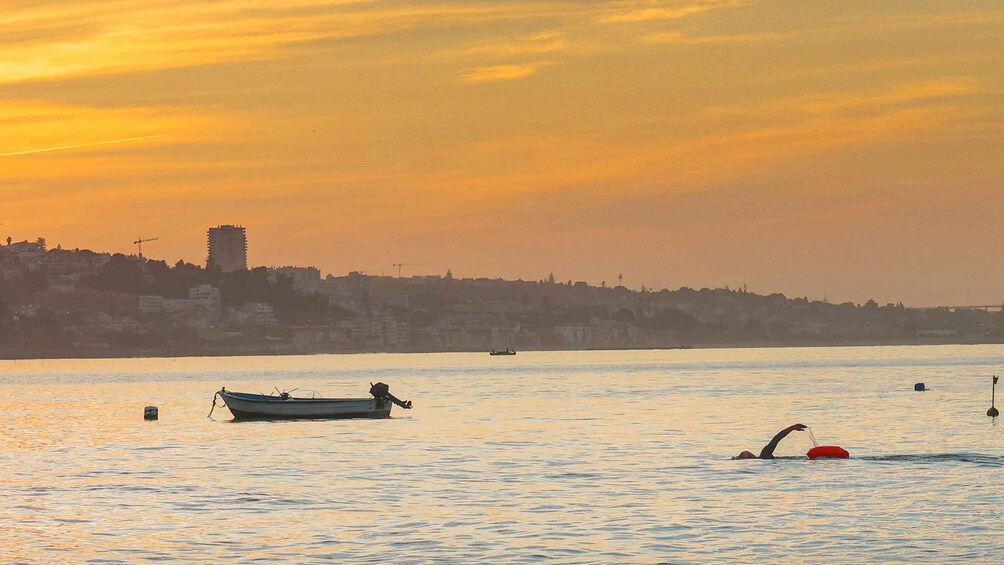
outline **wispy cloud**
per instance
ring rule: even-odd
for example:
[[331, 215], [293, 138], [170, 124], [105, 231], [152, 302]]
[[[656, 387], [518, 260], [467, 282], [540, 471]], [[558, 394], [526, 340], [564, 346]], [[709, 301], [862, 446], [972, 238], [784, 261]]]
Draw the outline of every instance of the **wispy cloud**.
[[489, 82], [515, 80], [528, 77], [536, 73], [541, 69], [554, 64], [553, 62], [539, 62], [535, 63], [518, 65], [500, 65], [476, 68], [466, 71], [461, 74], [461, 78], [466, 82], [471, 83], [485, 83]]
[[515, 57], [523, 57], [531, 55], [541, 55], [559, 52], [567, 48], [568, 43], [562, 32], [545, 32], [531, 35], [492, 41], [483, 42], [473, 45], [468, 45], [449, 50], [442, 54], [443, 58], [452, 59], [511, 59]]
[[653, 21], [681, 19], [711, 11], [738, 6], [747, 2], [739, 0], [670, 1], [647, 0], [649, 1], [631, 1], [611, 2], [608, 6], [607, 12], [599, 17], [598, 21], [604, 23], [617, 23], [621, 24]]
[[92, 75], [184, 67], [234, 61], [274, 59], [281, 56], [282, 48], [296, 44], [391, 34], [410, 29], [444, 27], [511, 19], [533, 18], [552, 13], [558, 8], [535, 2], [504, 4], [472, 0], [454, 3], [419, 2], [409, 3], [382, 3], [360, 0], [292, 0], [278, 4], [265, 0], [222, 0], [214, 2], [165, 2], [161, 0], [140, 0], [126, 4], [116, 0], [95, 0], [85, 3], [68, 1], [38, 5], [16, 2], [0, 15], [0, 84]]
[[986, 10], [982, 11], [971, 11], [891, 15], [883, 17], [845, 17], [835, 23], [835, 27], [842, 29], [867, 30], [875, 30], [905, 28], [919, 28], [961, 26], [994, 26], [1004, 22], [1004, 10]]
[[789, 120], [797, 116], [825, 116], [833, 118], [843, 115], [864, 115], [908, 107], [927, 107], [939, 103], [950, 102], [963, 97], [987, 92], [987, 86], [981, 81], [971, 77], [951, 77], [925, 81], [921, 81], [903, 84], [877, 91], [855, 92], [821, 92], [777, 99], [757, 104], [739, 104], [732, 106], [709, 106], [703, 111], [707, 117], [726, 117], [733, 119], [737, 117], [762, 118], [777, 121]]
[[829, 22], [826, 26], [805, 27], [789, 31], [736, 34], [697, 35], [684, 33], [676, 30], [644, 34], [641, 38], [641, 42], [653, 44], [707, 45], [716, 44], [739, 44], [814, 39], [825, 39], [831, 41], [835, 38], [842, 38], [850, 34], [907, 31], [911, 30], [938, 27], [999, 25], [1004, 19], [1004, 11], [986, 11], [969, 13], [925, 14], [878, 17], [871, 17], [866, 20], [859, 18], [839, 18]]
[[641, 41], [645, 43], [660, 44], [701, 45], [726, 44], [742, 44], [784, 40], [790, 39], [796, 35], [791, 33], [770, 33], [702, 36], [692, 36], [677, 32], [666, 32], [664, 33], [649, 34], [642, 37]]

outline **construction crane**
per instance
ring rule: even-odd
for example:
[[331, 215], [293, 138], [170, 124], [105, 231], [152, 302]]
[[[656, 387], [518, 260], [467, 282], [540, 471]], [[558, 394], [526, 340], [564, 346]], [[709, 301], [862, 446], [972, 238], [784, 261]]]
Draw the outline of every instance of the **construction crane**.
[[414, 266], [425, 265], [428, 263], [393, 263], [392, 266], [397, 268], [398, 271], [397, 278], [401, 278], [401, 268], [404, 266]]
[[138, 257], [143, 259], [142, 250], [142, 243], [154, 241], [160, 239], [156, 237], [154, 238], [143, 239], [141, 236], [136, 241], [132, 242], [138, 246]]

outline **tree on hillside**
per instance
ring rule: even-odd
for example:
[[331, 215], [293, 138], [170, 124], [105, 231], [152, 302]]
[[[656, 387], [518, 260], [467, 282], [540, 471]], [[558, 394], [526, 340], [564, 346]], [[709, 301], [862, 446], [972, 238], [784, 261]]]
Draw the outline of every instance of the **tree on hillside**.
[[649, 325], [654, 329], [659, 330], [670, 330], [682, 332], [691, 331], [700, 325], [700, 321], [695, 317], [676, 308], [668, 308], [661, 311], [649, 321]]
[[223, 274], [221, 284], [221, 299], [223, 304], [229, 306], [238, 306], [246, 303], [261, 302], [275, 304], [278, 293], [276, 286], [268, 280], [268, 270], [262, 266], [249, 270], [238, 270]]
[[625, 323], [635, 323], [635, 315], [633, 311], [626, 308], [622, 308], [613, 314], [611, 317], [614, 321]]
[[5, 301], [0, 296], [0, 335], [7, 333], [11, 328], [13, 321], [13, 313], [10, 309]]
[[147, 271], [152, 279], [150, 291], [155, 294], [170, 298], [187, 298], [189, 294], [189, 289], [200, 284], [206, 284], [219, 285], [218, 277], [214, 279], [205, 269], [192, 264], [179, 261], [171, 268], [166, 268], [166, 263], [162, 261], [149, 261], [147, 265]]
[[281, 276], [274, 281], [269, 280], [268, 268], [258, 267], [250, 270], [240, 270], [222, 274], [221, 289], [221, 302], [226, 306], [239, 306], [244, 304], [257, 302], [268, 303], [273, 306], [276, 318], [282, 323], [292, 323], [300, 321], [318, 321], [330, 318], [343, 318], [351, 316], [349, 312], [340, 307], [332, 307], [325, 296], [316, 293], [310, 294], [302, 294], [293, 289], [291, 277]]
[[137, 260], [131, 259], [120, 253], [113, 254], [109, 261], [97, 275], [92, 275], [85, 280], [85, 284], [95, 289], [130, 294], [139, 294], [146, 291], [146, 282]]

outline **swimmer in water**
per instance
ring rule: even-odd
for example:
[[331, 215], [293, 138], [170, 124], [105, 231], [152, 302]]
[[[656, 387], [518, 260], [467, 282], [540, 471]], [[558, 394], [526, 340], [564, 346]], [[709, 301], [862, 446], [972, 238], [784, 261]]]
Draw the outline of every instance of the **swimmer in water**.
[[[759, 457], [761, 459], [774, 459], [773, 453], [780, 441], [793, 431], [802, 431], [808, 428], [802, 424], [795, 424], [778, 432], [772, 439], [761, 451]], [[738, 455], [732, 459], [750, 459], [758, 457], [749, 451], [743, 451]]]

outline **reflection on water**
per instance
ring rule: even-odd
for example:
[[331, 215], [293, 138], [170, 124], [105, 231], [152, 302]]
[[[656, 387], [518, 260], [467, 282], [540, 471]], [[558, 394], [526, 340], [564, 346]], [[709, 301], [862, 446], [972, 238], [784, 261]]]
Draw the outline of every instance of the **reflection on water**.
[[[986, 417], [990, 375], [1004, 366], [1004, 346], [522, 353], [518, 357], [454, 354], [0, 362], [0, 430], [7, 448], [0, 453], [1, 519], [7, 528], [0, 561], [169, 560], [359, 560], [641, 562], [728, 560], [832, 561], [837, 554], [856, 560], [989, 561], [1002, 550], [1002, 429]], [[225, 407], [206, 419], [213, 393], [221, 387], [257, 392], [304, 387], [331, 396], [363, 396], [371, 382], [386, 381], [396, 395], [415, 400], [413, 411], [394, 410], [392, 420], [230, 422]], [[796, 422], [810, 424], [820, 442], [848, 448], [853, 459], [807, 461], [808, 434], [792, 433], [775, 452], [793, 459], [730, 461], [743, 448], [758, 452], [777, 430]], [[143, 406], [158, 405], [161, 421], [143, 421]], [[912, 383], [922, 381], [932, 390], [915, 394]]]
[[915, 454], [913, 455], [866, 456], [861, 459], [874, 461], [916, 463], [933, 463], [954, 462], [971, 463], [979, 465], [992, 466], [1004, 466], [1004, 457], [975, 454]]

